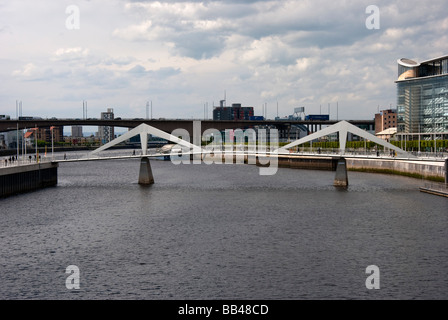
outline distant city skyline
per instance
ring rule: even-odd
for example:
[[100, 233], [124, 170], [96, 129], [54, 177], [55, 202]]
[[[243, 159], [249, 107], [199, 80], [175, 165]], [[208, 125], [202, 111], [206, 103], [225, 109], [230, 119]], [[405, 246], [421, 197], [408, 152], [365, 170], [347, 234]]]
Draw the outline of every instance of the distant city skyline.
[[[339, 119], [372, 119], [379, 109], [396, 108], [397, 58], [407, 58], [419, 61], [447, 54], [448, 24], [446, 1], [376, 1], [380, 19], [379, 29], [368, 29], [366, 23], [370, 1], [213, 1], [139, 1], [111, 0], [58, 2], [44, 0], [1, 2], [0, 7], [0, 40], [2, 44], [0, 55], [0, 114], [16, 115], [16, 100], [22, 101], [22, 113], [27, 116], [83, 118], [83, 101], [88, 103], [87, 117], [99, 118], [102, 111], [113, 108], [117, 117], [146, 118], [146, 104], [151, 101], [153, 118], [203, 118], [205, 104], [218, 105], [226, 93], [227, 102], [253, 107], [256, 115], [262, 115], [267, 104], [267, 116], [274, 119], [278, 112], [281, 117], [292, 114], [295, 107], [305, 107], [307, 114], [329, 113], [335, 119], [337, 102]], [[210, 119], [213, 111], [211, 106], [208, 110]]]

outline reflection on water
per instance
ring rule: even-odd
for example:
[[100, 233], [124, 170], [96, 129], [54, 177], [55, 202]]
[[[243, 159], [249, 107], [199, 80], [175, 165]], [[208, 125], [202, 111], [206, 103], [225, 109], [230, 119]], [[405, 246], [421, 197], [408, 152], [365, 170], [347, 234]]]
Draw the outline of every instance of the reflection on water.
[[[448, 227], [448, 201], [444, 198], [421, 193], [417, 190], [422, 181], [401, 177], [349, 172], [349, 189], [342, 192], [332, 186], [335, 172], [280, 169], [275, 176], [259, 176], [257, 167], [244, 165], [176, 165], [162, 161], [151, 161], [156, 184], [145, 188], [137, 184], [139, 160], [60, 164], [58, 187], [1, 200], [0, 258], [2, 282], [0, 293], [2, 299], [36, 298], [43, 299], [337, 299], [384, 299], [446, 299], [448, 283]], [[77, 265], [81, 271], [80, 290], [71, 292], [65, 288], [65, 268], [70, 265]], [[381, 270], [381, 289], [370, 291], [365, 288], [366, 268], [376, 264]]]

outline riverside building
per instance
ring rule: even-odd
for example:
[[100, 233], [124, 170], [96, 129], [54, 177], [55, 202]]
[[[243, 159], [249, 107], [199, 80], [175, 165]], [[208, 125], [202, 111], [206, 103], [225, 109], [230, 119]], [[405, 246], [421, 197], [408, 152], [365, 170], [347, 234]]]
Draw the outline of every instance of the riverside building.
[[398, 135], [405, 136], [405, 139], [411, 140], [423, 138], [424, 139], [446, 139], [448, 136], [448, 55], [425, 61], [419, 63], [415, 61], [403, 58], [398, 60], [397, 101], [397, 127]]

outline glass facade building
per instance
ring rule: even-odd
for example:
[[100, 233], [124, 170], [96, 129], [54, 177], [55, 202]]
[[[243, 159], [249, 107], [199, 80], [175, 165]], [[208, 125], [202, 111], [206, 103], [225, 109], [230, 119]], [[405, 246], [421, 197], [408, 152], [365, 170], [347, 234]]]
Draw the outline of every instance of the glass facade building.
[[397, 101], [398, 122], [397, 127], [398, 133], [410, 133], [408, 134], [420, 133], [433, 134], [448, 133], [448, 56], [438, 58], [419, 63], [408, 59], [398, 59]]

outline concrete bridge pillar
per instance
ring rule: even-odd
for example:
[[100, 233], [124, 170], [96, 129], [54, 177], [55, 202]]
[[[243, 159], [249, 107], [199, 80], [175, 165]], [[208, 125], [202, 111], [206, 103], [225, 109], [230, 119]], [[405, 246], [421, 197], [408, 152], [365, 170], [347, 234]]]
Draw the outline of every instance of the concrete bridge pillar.
[[445, 183], [448, 187], [448, 157], [445, 161]]
[[337, 165], [335, 178], [334, 182], [334, 186], [339, 187], [348, 187], [348, 179], [347, 170], [346, 159], [342, 157], [338, 161]]
[[141, 160], [139, 178], [139, 184], [142, 185], [149, 185], [154, 184], [154, 180], [151, 167], [150, 162], [148, 157], [143, 157]]
[[[193, 144], [201, 148], [202, 140], [202, 129], [201, 131], [202, 126], [201, 121], [193, 121]], [[193, 157], [193, 163], [196, 164], [200, 164], [202, 160], [202, 155], [200, 154], [195, 154]]]

